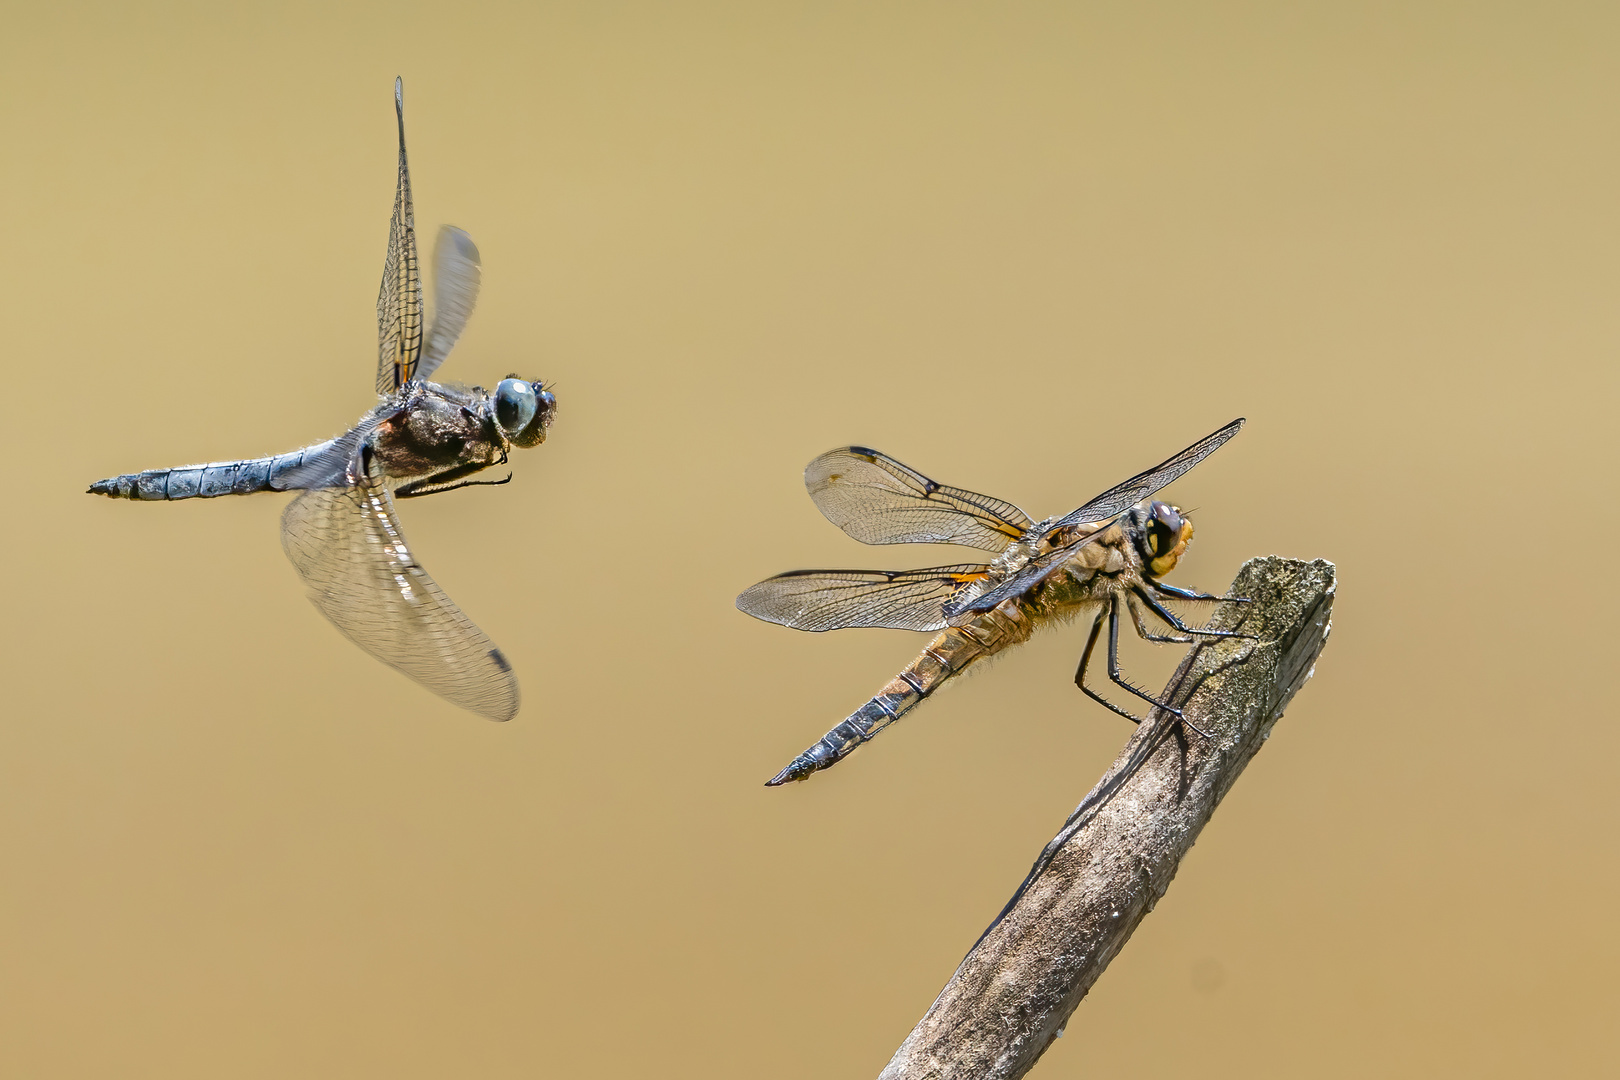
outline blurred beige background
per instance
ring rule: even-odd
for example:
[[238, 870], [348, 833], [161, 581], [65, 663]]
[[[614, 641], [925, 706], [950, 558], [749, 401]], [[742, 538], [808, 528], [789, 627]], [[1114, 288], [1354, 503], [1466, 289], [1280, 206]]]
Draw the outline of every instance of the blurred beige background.
[[[1129, 730], [1072, 687], [1081, 628], [1050, 632], [919, 711], [836, 771], [784, 791], [760, 783], [884, 682], [925, 640], [902, 632], [797, 635], [733, 611], [739, 589], [789, 567], [952, 563], [965, 551], [859, 547], [818, 516], [799, 480], [812, 455], [847, 441], [874, 444], [939, 479], [1012, 499], [1037, 517], [1063, 511], [1239, 414], [1244, 434], [1170, 491], [1199, 527], [1175, 582], [1220, 590], [1253, 554], [1332, 558], [1341, 572], [1335, 633], [1313, 680], [1204, 834], [1172, 888], [1036, 1071], [1038, 1076], [1599, 1076], [1619, 1071], [1614, 655], [1616, 353], [1620, 346], [1620, 16], [1611, 5], [1362, 4], [448, 5], [11, 5], [0, 38], [0, 292], [6, 312], [4, 721], [0, 746], [0, 1075], [20, 1077], [854, 1077], [875, 1075]], [[309, 606], [276, 538], [282, 496], [145, 506], [87, 498], [86, 483], [121, 471], [280, 452], [340, 431], [372, 403], [375, 301], [394, 182], [393, 76], [404, 75], [419, 227], [461, 224], [483, 248], [486, 290], [444, 378], [492, 383], [511, 369], [557, 381], [561, 409], [550, 443], [514, 457], [515, 483], [405, 504], [401, 517], [423, 563], [510, 655], [526, 704], [507, 727], [459, 712], [353, 649]], [[1159, 681], [1180, 653], [1135, 647], [1126, 664]]]

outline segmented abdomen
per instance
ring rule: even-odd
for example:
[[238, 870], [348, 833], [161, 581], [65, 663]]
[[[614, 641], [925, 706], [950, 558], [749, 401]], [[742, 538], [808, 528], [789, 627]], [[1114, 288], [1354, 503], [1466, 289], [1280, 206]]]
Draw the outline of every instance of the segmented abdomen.
[[151, 470], [99, 480], [90, 485], [87, 492], [134, 500], [173, 500], [247, 494], [265, 490], [285, 490], [306, 485], [293, 476], [296, 470], [331, 449], [336, 439], [295, 451], [257, 459]]
[[946, 628], [935, 637], [923, 652], [862, 707], [838, 724], [767, 783], [767, 787], [804, 779], [816, 771], [830, 767], [905, 714], [972, 663], [1028, 639], [1034, 627], [1028, 614], [1011, 600], [961, 626]]

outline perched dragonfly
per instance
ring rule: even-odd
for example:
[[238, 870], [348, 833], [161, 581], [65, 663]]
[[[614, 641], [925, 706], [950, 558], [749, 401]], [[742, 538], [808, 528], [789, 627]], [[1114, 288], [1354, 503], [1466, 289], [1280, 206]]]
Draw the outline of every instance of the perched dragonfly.
[[321, 613], [361, 648], [454, 703], [494, 720], [508, 720], [518, 711], [518, 685], [506, 658], [414, 559], [402, 533], [393, 502], [477, 484], [503, 484], [512, 479], [474, 480], [476, 473], [507, 462], [509, 448], [542, 444], [555, 415], [555, 397], [540, 381], [511, 376], [489, 390], [426, 381], [448, 356], [475, 306], [482, 276], [478, 251], [465, 231], [445, 225], [439, 232], [434, 253], [434, 320], [426, 329], [404, 129], [402, 84], [396, 79], [395, 100], [399, 139], [396, 194], [378, 307], [379, 359], [376, 387], [380, 400], [352, 429], [334, 439], [271, 457], [145, 471], [96, 481], [88, 492], [132, 500], [170, 500], [300, 490], [282, 516], [283, 546]]
[[[767, 786], [800, 780], [839, 761], [976, 662], [1026, 640], [1039, 625], [1089, 610], [1096, 613], [1074, 680], [1085, 694], [1136, 723], [1138, 718], [1097, 693], [1086, 681], [1086, 671], [1106, 618], [1109, 678], [1125, 690], [1193, 726], [1177, 710], [1123, 679], [1117, 657], [1121, 613], [1128, 613], [1138, 634], [1149, 641], [1189, 644], [1198, 636], [1228, 637], [1245, 635], [1189, 627], [1164, 605], [1164, 600], [1219, 601], [1220, 597], [1167, 585], [1159, 579], [1172, 570], [1193, 536], [1192, 522], [1175, 506], [1148, 499], [1235, 436], [1244, 421], [1240, 417], [1161, 464], [1119, 484], [1066, 515], [1036, 523], [1012, 503], [937, 483], [879, 451], [857, 446], [830, 450], [807, 465], [804, 483], [822, 514], [858, 541], [869, 544], [951, 543], [1000, 553], [993, 562], [896, 571], [806, 570], [776, 575], [745, 590], [737, 599], [738, 609], [760, 619], [812, 633], [856, 626], [940, 632], [919, 655], [875, 696], [792, 761]], [[1148, 612], [1173, 632], [1157, 632], [1149, 626]]]

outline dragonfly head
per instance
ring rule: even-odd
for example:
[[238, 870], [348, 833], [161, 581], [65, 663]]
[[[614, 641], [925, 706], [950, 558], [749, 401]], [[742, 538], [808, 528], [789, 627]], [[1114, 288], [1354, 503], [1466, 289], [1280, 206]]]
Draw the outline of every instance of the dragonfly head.
[[1185, 550], [1193, 535], [1193, 524], [1182, 515], [1177, 507], [1155, 500], [1145, 510], [1139, 507], [1133, 512], [1138, 524], [1138, 547], [1151, 575], [1157, 577], [1170, 573]]
[[492, 398], [491, 407], [496, 424], [507, 439], [514, 445], [525, 448], [537, 445], [544, 441], [548, 429], [554, 418], [556, 407], [555, 397], [539, 380], [527, 381], [512, 375], [499, 383]]

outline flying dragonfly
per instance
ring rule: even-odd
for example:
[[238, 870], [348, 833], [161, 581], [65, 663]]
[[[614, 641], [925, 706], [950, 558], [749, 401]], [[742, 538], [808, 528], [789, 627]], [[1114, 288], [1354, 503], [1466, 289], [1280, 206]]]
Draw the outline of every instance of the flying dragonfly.
[[[1192, 523], [1178, 508], [1150, 498], [1229, 440], [1245, 422], [1240, 417], [1156, 466], [1107, 490], [1071, 513], [1036, 523], [1012, 503], [935, 482], [885, 454], [859, 445], [835, 449], [814, 459], [805, 469], [806, 488], [822, 514], [856, 540], [868, 544], [951, 543], [999, 553], [995, 561], [899, 571], [803, 570], [770, 577], [739, 594], [736, 607], [757, 618], [812, 633], [857, 626], [939, 632], [922, 653], [872, 698], [767, 782], [767, 787], [798, 781], [841, 760], [974, 663], [1028, 639], [1037, 626], [1090, 610], [1096, 614], [1074, 679], [1082, 692], [1136, 724], [1140, 720], [1087, 685], [1086, 672], [1106, 619], [1108, 676], [1118, 686], [1199, 730], [1177, 710], [1123, 679], [1117, 662], [1121, 614], [1128, 614], [1138, 634], [1149, 641], [1190, 644], [1198, 637], [1242, 637], [1246, 635], [1188, 627], [1165, 605], [1164, 600], [1217, 601], [1224, 599], [1159, 581], [1173, 569], [1193, 536]], [[1155, 631], [1149, 616], [1165, 625]]]
[[426, 324], [404, 129], [402, 82], [394, 86], [398, 140], [397, 185], [378, 307], [379, 351], [376, 388], [380, 400], [352, 429], [333, 439], [271, 457], [152, 470], [96, 481], [88, 492], [130, 500], [172, 500], [277, 491], [299, 491], [282, 516], [282, 545], [321, 613], [362, 649], [461, 707], [502, 722], [517, 714], [518, 686], [507, 659], [415, 560], [400, 528], [394, 501], [509, 480], [472, 479], [486, 468], [507, 464], [510, 447], [533, 447], [545, 441], [556, 411], [555, 396], [542, 382], [511, 375], [489, 390], [426, 381], [446, 359], [473, 311], [482, 279], [479, 252], [466, 232], [448, 225], [440, 229], [433, 256], [434, 319]]

